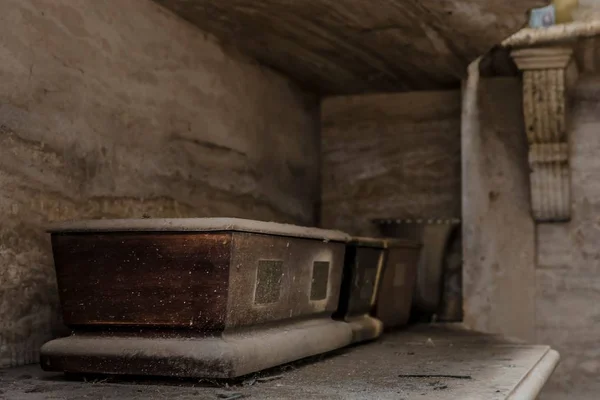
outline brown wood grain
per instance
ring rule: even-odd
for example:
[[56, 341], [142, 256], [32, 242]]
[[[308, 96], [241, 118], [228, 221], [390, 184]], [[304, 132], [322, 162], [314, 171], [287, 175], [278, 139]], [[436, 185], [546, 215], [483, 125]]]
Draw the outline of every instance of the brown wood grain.
[[65, 323], [70, 326], [83, 325], [140, 326], [186, 327], [205, 331], [223, 329], [226, 312], [230, 256], [231, 234], [223, 233], [202, 234], [154, 233], [114, 233], [110, 234], [53, 234], [52, 240], [59, 290]]

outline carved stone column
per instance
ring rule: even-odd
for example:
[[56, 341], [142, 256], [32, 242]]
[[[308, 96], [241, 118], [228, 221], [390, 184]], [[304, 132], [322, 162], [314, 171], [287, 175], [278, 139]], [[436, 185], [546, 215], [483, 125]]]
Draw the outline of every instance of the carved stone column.
[[577, 69], [573, 56], [573, 47], [563, 46], [536, 47], [513, 50], [511, 54], [517, 65], [523, 72], [523, 108], [526, 132], [529, 145], [529, 157], [532, 210], [534, 220], [541, 222], [570, 220], [571, 210], [568, 122], [568, 89], [577, 80]]

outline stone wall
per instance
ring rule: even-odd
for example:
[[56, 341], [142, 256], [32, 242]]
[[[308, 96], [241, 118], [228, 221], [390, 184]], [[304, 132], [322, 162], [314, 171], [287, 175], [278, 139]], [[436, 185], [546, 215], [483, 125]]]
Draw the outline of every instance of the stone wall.
[[393, 94], [329, 97], [322, 101], [322, 199], [321, 219], [323, 226], [345, 230], [352, 234], [365, 235], [377, 235], [378, 231], [371, 221], [377, 218], [460, 218], [460, 91], [442, 91], [437, 92], [410, 92]]
[[478, 128], [471, 131], [463, 129], [463, 184], [464, 302], [465, 324], [478, 330], [515, 336], [537, 343], [550, 345], [561, 353], [561, 362], [540, 398], [544, 400], [565, 399], [595, 399], [600, 389], [600, 352], [597, 345], [600, 334], [600, 310], [596, 306], [600, 301], [600, 248], [597, 243], [600, 239], [600, 163], [597, 156], [600, 151], [600, 75], [587, 75], [580, 79], [573, 95], [569, 126], [572, 206], [572, 220], [566, 223], [545, 223], [535, 225], [531, 216], [526, 146], [521, 107], [521, 94], [518, 80], [509, 78], [482, 80], [479, 85]]
[[0, 366], [37, 361], [37, 348], [51, 336], [57, 321], [57, 298], [48, 237], [42, 230], [47, 221], [83, 218], [116, 217], [173, 217], [232, 216], [310, 224], [314, 223], [314, 207], [319, 195], [318, 101], [282, 77], [218, 46], [210, 37], [149, 0], [110, 2], [103, 1], [3, 0], [0, 29], [0, 219]]
[[600, 75], [586, 75], [580, 79], [574, 92], [570, 121], [572, 220], [567, 223], [538, 224], [537, 235], [538, 264], [536, 270], [536, 338], [538, 342], [550, 344], [561, 353], [561, 362], [541, 399], [596, 399], [600, 390], [600, 350], [598, 343], [600, 336], [600, 238], [600, 129]]
[[462, 146], [463, 158], [462, 178], [463, 192], [463, 301], [464, 321], [467, 326], [480, 331], [504, 334], [530, 340], [534, 339], [535, 269], [535, 226], [530, 214], [529, 185], [529, 171], [527, 163], [527, 145], [523, 123], [520, 80], [514, 78], [482, 79], [477, 85], [466, 88], [464, 96], [477, 95], [476, 101], [468, 106], [470, 113], [464, 110]]

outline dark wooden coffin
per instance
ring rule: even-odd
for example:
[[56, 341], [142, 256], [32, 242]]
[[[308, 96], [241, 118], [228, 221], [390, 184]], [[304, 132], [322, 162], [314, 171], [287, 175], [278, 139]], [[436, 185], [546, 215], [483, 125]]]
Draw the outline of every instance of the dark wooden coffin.
[[273, 223], [223, 218], [182, 219], [104, 220], [64, 223], [51, 228], [53, 251], [64, 321], [74, 331], [70, 337], [54, 340], [43, 346], [41, 360], [43, 369], [66, 372], [227, 378], [235, 377], [341, 347], [351, 343], [352, 332], [348, 324], [331, 319], [338, 305], [345, 247], [348, 236], [340, 232]]
[[375, 311], [374, 315], [381, 320], [386, 328], [392, 328], [401, 326], [406, 324], [409, 320], [418, 267], [421, 245], [414, 241], [399, 239], [385, 239], [387, 251], [386, 258], [375, 307]]
[[444, 270], [447, 253], [449, 246], [449, 240], [460, 226], [460, 219], [419, 219], [413, 220], [390, 219], [386, 220], [375, 220], [384, 236], [413, 240], [423, 244], [423, 248], [419, 258], [415, 287], [413, 295], [413, 307], [424, 316], [429, 316], [441, 312], [444, 277]]
[[346, 246], [340, 301], [335, 317], [345, 321], [351, 325], [353, 333], [353, 342], [357, 342], [374, 339], [382, 333], [383, 325], [380, 320], [370, 315], [373, 310], [380, 280], [383, 270], [386, 248], [386, 241], [379, 239], [363, 238], [355, 237]]

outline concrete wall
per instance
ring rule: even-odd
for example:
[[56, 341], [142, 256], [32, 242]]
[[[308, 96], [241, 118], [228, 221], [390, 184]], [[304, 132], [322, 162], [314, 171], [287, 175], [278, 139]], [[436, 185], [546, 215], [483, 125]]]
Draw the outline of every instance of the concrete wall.
[[581, 78], [575, 91], [570, 123], [572, 218], [569, 223], [538, 224], [537, 237], [538, 261], [536, 272], [536, 338], [538, 342], [551, 344], [561, 353], [561, 362], [544, 394], [543, 399], [596, 399], [600, 390], [600, 349], [598, 344], [600, 336], [600, 250], [600, 117], [600, 75], [589, 75]]
[[523, 124], [520, 81], [515, 78], [495, 78], [482, 80], [473, 85], [467, 84], [464, 96], [476, 95], [475, 101], [464, 111], [462, 144], [463, 162], [462, 174], [463, 196], [463, 303], [464, 321], [467, 326], [480, 331], [499, 333], [530, 340], [534, 340], [535, 264], [535, 228], [530, 211], [529, 188], [529, 171], [527, 163], [527, 145]]
[[379, 233], [370, 220], [378, 218], [443, 218], [460, 217], [460, 91], [443, 91], [439, 92], [412, 92], [393, 94], [330, 97], [322, 100], [322, 205], [321, 214], [323, 226], [343, 229], [353, 234], [366, 235]]
[[314, 208], [319, 192], [318, 101], [275, 73], [221, 48], [202, 32], [148, 0], [103, 1], [3, 0], [0, 27], [0, 264], [0, 366], [37, 361], [37, 348], [51, 336], [57, 313], [57, 296], [48, 238], [42, 228], [48, 221], [81, 218], [116, 217], [143, 217], [235, 216], [309, 224], [314, 222]]

